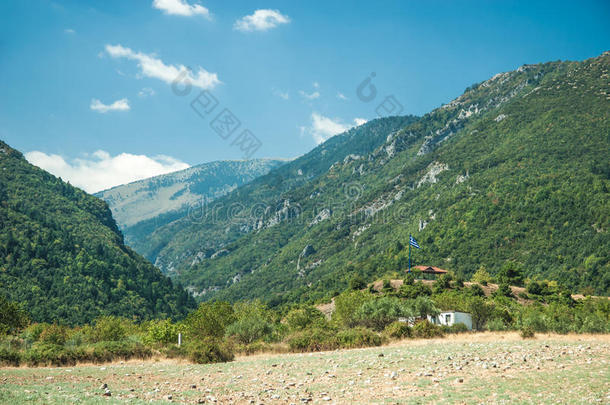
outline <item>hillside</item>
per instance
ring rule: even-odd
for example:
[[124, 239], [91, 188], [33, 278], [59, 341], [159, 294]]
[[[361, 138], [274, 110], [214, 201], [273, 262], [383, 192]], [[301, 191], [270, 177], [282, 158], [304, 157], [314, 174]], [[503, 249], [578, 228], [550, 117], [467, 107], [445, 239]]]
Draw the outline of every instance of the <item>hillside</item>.
[[182, 317], [194, 304], [193, 300], [179, 287], [175, 286], [151, 264], [124, 245], [122, 236], [106, 203], [29, 164], [19, 152], [0, 141], [0, 293], [9, 299], [23, 304], [34, 321], [58, 321], [71, 324], [88, 322], [101, 315], [116, 315], [146, 319], [157, 317]]
[[[188, 288], [203, 299], [218, 298], [226, 299], [263, 298], [274, 304], [323, 298], [343, 289], [355, 273], [369, 281], [388, 271], [399, 271], [407, 266], [407, 243], [409, 232], [415, 235], [423, 249], [414, 253], [416, 263], [441, 266], [467, 278], [482, 265], [495, 275], [504, 265], [523, 269], [527, 277], [555, 279], [577, 292], [610, 294], [610, 197], [610, 140], [610, 52], [602, 55], [582, 62], [555, 62], [524, 66], [469, 87], [462, 96], [422, 117], [392, 128], [383, 127], [384, 119], [359, 128], [361, 138], [383, 140], [353, 157], [335, 159], [307, 182], [293, 183], [274, 194], [266, 192], [300, 162], [293, 162], [220, 199], [209, 210], [214, 217], [191, 225], [186, 233], [178, 230], [159, 256]], [[216, 238], [218, 227], [225, 230], [242, 229], [239, 238]], [[242, 211], [225, 212], [231, 202], [240, 202]], [[322, 145], [309, 156], [336, 143], [342, 139], [337, 137]]]
[[145, 244], [148, 237], [154, 230], [168, 223], [187, 215], [189, 207], [199, 204], [203, 201], [210, 202], [219, 197], [285, 163], [283, 160], [265, 159], [254, 159], [243, 161], [221, 161], [206, 163], [180, 171], [154, 177], [115, 187], [95, 194], [107, 202], [128, 244], [136, 249]]
[[292, 215], [288, 209], [283, 210], [283, 194], [308, 184], [327, 172], [334, 162], [360, 158], [386, 141], [387, 135], [414, 121], [417, 117], [394, 117], [372, 121], [334, 137], [306, 154], [275, 169], [209, 204], [193, 206], [188, 214], [166, 225], [153, 230], [151, 234], [132, 245], [137, 251], [153, 262], [167, 274], [173, 275], [176, 269], [185, 269], [215, 254], [223, 255], [223, 247], [262, 225], [255, 218], [244, 221], [244, 217], [273, 216], [277, 214], [278, 218]]

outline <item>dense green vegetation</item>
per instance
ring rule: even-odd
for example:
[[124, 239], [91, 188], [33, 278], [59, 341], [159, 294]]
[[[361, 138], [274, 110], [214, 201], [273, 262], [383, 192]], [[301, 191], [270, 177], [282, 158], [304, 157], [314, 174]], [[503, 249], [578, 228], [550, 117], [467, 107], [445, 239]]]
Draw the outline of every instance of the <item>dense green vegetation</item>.
[[[610, 294], [610, 163], [609, 53], [581, 62], [556, 62], [525, 66], [470, 87], [460, 98], [414, 121], [402, 123], [398, 132], [382, 118], [351, 132], [358, 139], [377, 139], [361, 158], [331, 159], [312, 177], [304, 170], [307, 181], [298, 182], [288, 175], [306, 162], [297, 160], [218, 200], [201, 221], [193, 221], [186, 227], [168, 227], [159, 232], [167, 238], [159, 258], [175, 267], [177, 279], [205, 300], [265, 299], [271, 306], [328, 299], [347, 286], [354, 273], [367, 283], [388, 271], [404, 271], [408, 260], [408, 235], [413, 233], [423, 248], [415, 253], [414, 262], [445, 268], [466, 279], [482, 267], [491, 275], [498, 275], [506, 266], [522, 269], [528, 278], [556, 280], [574, 292]], [[304, 157], [315, 163], [333, 143], [342, 142], [341, 136]], [[202, 260], [193, 262], [193, 256], [208, 249], [223, 255], [206, 254]]]
[[129, 318], [146, 319], [157, 317], [182, 318], [194, 304], [192, 298], [143, 258], [124, 245], [123, 238], [114, 221], [106, 203], [29, 164], [19, 152], [0, 141], [0, 295], [20, 304], [29, 312], [32, 320], [73, 324], [88, 322], [102, 315], [118, 315]]
[[[519, 330], [524, 338], [534, 337], [537, 332], [574, 333], [610, 333], [610, 300], [604, 298], [575, 300], [555, 282], [525, 280], [526, 290], [517, 297], [500, 289], [487, 297], [479, 284], [464, 285], [462, 281], [447, 274], [431, 285], [407, 276], [399, 288], [393, 288], [388, 281], [381, 288], [347, 289], [334, 298], [332, 315], [328, 318], [316, 306], [296, 304], [279, 309], [271, 309], [259, 300], [232, 304], [224, 302], [205, 302], [181, 321], [155, 320], [138, 323], [127, 319], [109, 316], [101, 317], [90, 324], [71, 328], [59, 325], [23, 322], [21, 309], [13, 305], [9, 316], [0, 319], [0, 360], [0, 364], [58, 365], [73, 364], [80, 361], [104, 362], [117, 359], [146, 358], [155, 354], [170, 357], [183, 357], [199, 364], [233, 360], [235, 352], [248, 353], [263, 351], [312, 351], [377, 346], [394, 339], [442, 337], [446, 334], [469, 332], [464, 324], [456, 324], [449, 327], [432, 324], [426, 320], [427, 316], [437, 316], [441, 310], [456, 310], [472, 313], [474, 329], [496, 331]], [[521, 271], [504, 272], [522, 279]], [[178, 346], [178, 333], [182, 338], [182, 345]], [[420, 293], [412, 299], [413, 291]]]
[[[293, 189], [305, 186], [325, 173], [336, 161], [343, 161], [348, 155], [364, 155], [382, 144], [386, 139], [387, 135], [416, 120], [412, 115], [375, 120], [334, 137], [306, 154], [235, 190], [231, 193], [206, 206], [194, 205], [188, 211], [181, 211], [182, 218], [162, 218], [161, 221], [176, 219], [167, 225], [157, 228], [147, 220], [132, 229], [130, 242], [134, 249], [160, 267], [165, 273], [173, 275], [174, 271], [190, 265], [201, 258], [209, 258], [212, 254], [240, 237], [261, 226], [256, 219], [251, 220], [243, 212], [253, 213], [257, 216], [264, 212], [267, 217], [275, 215], [275, 211], [283, 208], [284, 194]], [[289, 217], [295, 214], [291, 209], [278, 216]]]

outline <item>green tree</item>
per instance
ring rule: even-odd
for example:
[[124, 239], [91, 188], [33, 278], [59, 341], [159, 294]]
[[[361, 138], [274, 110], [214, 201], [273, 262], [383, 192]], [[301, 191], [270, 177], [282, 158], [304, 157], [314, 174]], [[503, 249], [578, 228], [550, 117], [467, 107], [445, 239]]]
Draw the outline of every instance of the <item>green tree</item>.
[[227, 326], [236, 321], [236, 317], [232, 306], [226, 302], [204, 302], [198, 307], [196, 311], [191, 312], [187, 317], [185, 321], [188, 331], [193, 337], [197, 338], [214, 337], [218, 338], [225, 335], [225, 331]]

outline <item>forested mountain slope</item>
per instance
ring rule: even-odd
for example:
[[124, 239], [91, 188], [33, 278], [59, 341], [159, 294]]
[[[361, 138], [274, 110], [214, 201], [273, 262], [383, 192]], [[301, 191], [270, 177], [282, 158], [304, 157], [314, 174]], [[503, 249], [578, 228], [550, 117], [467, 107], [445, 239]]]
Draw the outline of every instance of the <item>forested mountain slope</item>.
[[91, 321], [99, 315], [114, 315], [144, 319], [155, 317], [182, 317], [194, 304], [192, 298], [143, 258], [124, 245], [123, 238], [114, 221], [106, 203], [29, 164], [19, 152], [0, 141], [0, 293], [9, 299], [21, 303], [35, 321], [56, 321], [73, 324]]
[[148, 237], [158, 228], [187, 215], [190, 206], [199, 204], [203, 201], [210, 202], [219, 197], [285, 163], [285, 160], [269, 159], [255, 159], [240, 161], [219, 161], [202, 164], [180, 171], [154, 177], [115, 187], [95, 194], [107, 202], [128, 244], [137, 251], [147, 244]]
[[256, 219], [246, 223], [237, 217], [245, 215], [264, 216], [268, 215], [281, 217], [291, 215], [288, 209], [283, 209], [283, 194], [306, 184], [326, 173], [335, 162], [353, 159], [369, 153], [383, 143], [389, 134], [414, 121], [416, 117], [408, 116], [374, 120], [334, 137], [306, 154], [275, 169], [209, 204], [192, 205], [185, 216], [167, 225], [154, 230], [152, 234], [136, 243], [133, 247], [167, 273], [173, 275], [176, 269], [184, 269], [215, 254], [222, 255], [224, 246], [245, 234], [262, 226]]
[[[282, 181], [296, 166], [287, 165], [211, 204], [202, 220], [187, 228], [194, 239], [185, 244], [185, 234], [178, 234], [162, 251], [180, 280], [203, 299], [225, 299], [262, 298], [274, 304], [327, 297], [344, 288], [355, 273], [369, 280], [388, 271], [398, 271], [407, 267], [407, 237], [412, 232], [423, 248], [414, 254], [415, 263], [437, 265], [467, 277], [483, 265], [493, 274], [504, 266], [521, 267], [527, 276], [558, 280], [576, 291], [584, 289], [602, 294], [610, 293], [610, 163], [610, 52], [602, 55], [582, 62], [556, 62], [523, 66], [516, 71], [499, 74], [467, 89], [462, 96], [417, 120], [383, 128], [384, 119], [358, 129], [362, 140], [371, 127], [379, 130], [370, 136], [383, 140], [371, 153], [361, 152], [361, 156], [335, 159], [330, 169], [314, 177], [305, 172], [308, 181], [287, 185]], [[239, 236], [234, 228], [243, 232], [238, 239], [216, 237], [222, 233]], [[340, 140], [341, 136], [318, 147], [320, 151]], [[230, 202], [239, 202], [242, 210], [230, 209]]]

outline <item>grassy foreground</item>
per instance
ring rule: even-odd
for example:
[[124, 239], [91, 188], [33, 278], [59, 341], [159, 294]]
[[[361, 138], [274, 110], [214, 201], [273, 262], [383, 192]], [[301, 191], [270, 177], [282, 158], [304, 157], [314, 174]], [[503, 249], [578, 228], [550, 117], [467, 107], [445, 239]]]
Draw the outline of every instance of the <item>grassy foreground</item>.
[[[523, 340], [515, 333], [488, 333], [462, 334], [443, 339], [402, 341], [384, 347], [299, 354], [264, 354], [238, 358], [232, 363], [197, 365], [168, 360], [133, 361], [102, 365], [82, 365], [66, 368], [0, 368], [0, 403], [41, 403], [52, 404], [75, 403], [257, 403], [560, 403], [608, 403], [610, 399], [610, 335], [538, 335], [535, 339]], [[101, 387], [107, 383], [107, 391]]]

